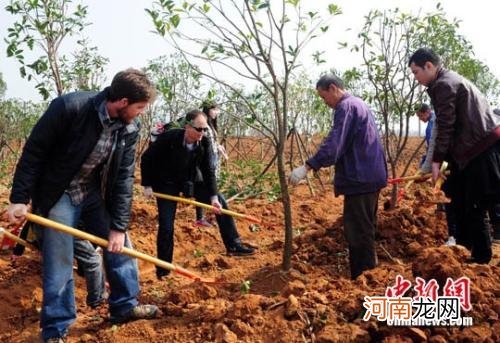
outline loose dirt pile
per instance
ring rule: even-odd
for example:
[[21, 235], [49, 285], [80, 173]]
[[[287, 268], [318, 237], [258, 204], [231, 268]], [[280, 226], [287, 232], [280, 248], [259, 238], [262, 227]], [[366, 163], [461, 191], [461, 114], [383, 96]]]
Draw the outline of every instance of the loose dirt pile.
[[[315, 182], [316, 196], [311, 196], [306, 185], [302, 184], [291, 190], [294, 230], [294, 253], [291, 272], [283, 273], [280, 269], [284, 235], [282, 206], [279, 202], [269, 203], [264, 199], [254, 199], [230, 204], [231, 209], [262, 218], [266, 225], [256, 227], [239, 220], [238, 228], [243, 240], [258, 247], [257, 255], [249, 257], [227, 257], [216, 227], [199, 229], [194, 227], [195, 209], [179, 204], [176, 221], [174, 262], [205, 277], [219, 277], [236, 284], [232, 287], [198, 284], [176, 275], [160, 282], [155, 278], [154, 266], [139, 261], [142, 291], [141, 302], [158, 304], [164, 315], [156, 320], [134, 322], [116, 326], [107, 321], [107, 304], [94, 310], [85, 306], [85, 284], [82, 278], [75, 276], [78, 319], [69, 332], [70, 342], [347, 342], [422, 342], [500, 342], [500, 287], [499, 246], [495, 247], [493, 261], [488, 265], [465, 264], [469, 253], [463, 247], [445, 247], [447, 232], [444, 212], [438, 212], [427, 184], [416, 184], [396, 210], [386, 211], [382, 210], [382, 202], [389, 194], [389, 189], [384, 190], [380, 200], [377, 240], [378, 267], [365, 273], [353, 282], [349, 277], [348, 254], [342, 226], [342, 198], [334, 198], [330, 185], [325, 183], [325, 191]], [[472, 310], [466, 314], [474, 319], [472, 327], [392, 327], [372, 319], [363, 321], [365, 296], [384, 296], [386, 288], [394, 285], [398, 274], [413, 283], [418, 275], [426, 280], [435, 279], [442, 288], [447, 278], [457, 279], [462, 276], [470, 277]], [[40, 258], [38, 252], [29, 252], [13, 262], [7, 252], [0, 256], [0, 342], [37, 342], [39, 338], [39, 313], [42, 299]], [[152, 255], [156, 254], [157, 211], [154, 202], [144, 201], [137, 186], [132, 213], [130, 232], [136, 249]], [[4, 187], [0, 192], [1, 199], [8, 199], [8, 190]], [[249, 287], [239, 287], [244, 280], [250, 281]]]

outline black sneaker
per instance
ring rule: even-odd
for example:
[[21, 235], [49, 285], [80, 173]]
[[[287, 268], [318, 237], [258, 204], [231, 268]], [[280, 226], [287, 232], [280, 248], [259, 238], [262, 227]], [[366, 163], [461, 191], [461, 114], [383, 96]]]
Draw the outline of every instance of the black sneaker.
[[254, 248], [244, 244], [240, 243], [237, 243], [227, 248], [227, 254], [231, 256], [245, 256], [252, 255], [256, 252]]
[[53, 338], [49, 338], [45, 340], [44, 339], [44, 343], [65, 343], [66, 341], [64, 337], [51, 337]]
[[171, 272], [170, 270], [164, 269], [157, 269], [156, 272], [157, 279], [161, 281], [167, 278]]
[[154, 305], [149, 305], [137, 305], [131, 309], [123, 315], [119, 316], [110, 316], [110, 323], [115, 324], [125, 323], [131, 321], [143, 319], [154, 319], [157, 315], [159, 311], [158, 307]]

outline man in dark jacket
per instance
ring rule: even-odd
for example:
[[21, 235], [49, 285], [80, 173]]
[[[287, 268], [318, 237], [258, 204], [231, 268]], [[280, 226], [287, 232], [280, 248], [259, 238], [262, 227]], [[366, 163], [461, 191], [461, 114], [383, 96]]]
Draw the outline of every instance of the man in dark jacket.
[[362, 100], [347, 93], [344, 89], [342, 80], [334, 75], [325, 75], [320, 78], [316, 85], [318, 94], [328, 106], [334, 109], [333, 118], [333, 127], [316, 154], [311, 158], [304, 165], [293, 170], [289, 178], [291, 184], [296, 184], [305, 177], [308, 170], [318, 170], [323, 167], [335, 165], [334, 190], [336, 195], [344, 194], [344, 231], [349, 247], [351, 276], [353, 280], [365, 270], [374, 268], [377, 264], [377, 260], [375, 248], [375, 236], [379, 190], [387, 185], [387, 168], [383, 149], [372, 112]]
[[[144, 195], [151, 198], [153, 191], [176, 196], [182, 191], [185, 198], [194, 196], [202, 202], [209, 203], [216, 208], [228, 208], [223, 196], [218, 194], [215, 173], [215, 166], [212, 161], [210, 142], [205, 135], [208, 129], [207, 118], [203, 112], [195, 110], [187, 113], [184, 129], [171, 129], [160, 135], [156, 141], [150, 145], [141, 158], [141, 183], [144, 187]], [[168, 262], [172, 262], [174, 245], [174, 225], [177, 202], [157, 198], [159, 227], [157, 238], [157, 250], [158, 258]], [[224, 244], [229, 255], [252, 255], [255, 249], [242, 243], [236, 228], [233, 218], [227, 215], [215, 215]], [[193, 188], [198, 168], [202, 172], [204, 187], [195, 187], [193, 195]], [[158, 280], [169, 274], [168, 270], [158, 267], [156, 271]]]
[[448, 192], [456, 206], [457, 218], [457, 242], [471, 250], [471, 262], [488, 263], [492, 258], [491, 240], [487, 218], [487, 209], [500, 200], [500, 120], [493, 112], [483, 94], [469, 81], [458, 74], [442, 67], [440, 57], [429, 48], [420, 48], [410, 57], [409, 66], [417, 81], [426, 87], [436, 114], [437, 133], [432, 166], [433, 180], [438, 179], [441, 164], [446, 159], [451, 166], [448, 181]]
[[[135, 151], [139, 128], [136, 118], [154, 97], [154, 88], [143, 72], [131, 68], [117, 74], [109, 87], [100, 92], [76, 92], [61, 96], [52, 101], [46, 111], [34, 127], [25, 145], [15, 172], [8, 211], [9, 220], [14, 223], [23, 220], [30, 200], [35, 212], [69, 226], [76, 227], [80, 220], [105, 223], [102, 227], [92, 227], [92, 233], [109, 240], [108, 250], [104, 253], [104, 263], [110, 287], [109, 301], [111, 321], [116, 322], [155, 317], [158, 307], [151, 305], [138, 305], [137, 296], [139, 292], [137, 263], [133, 258], [118, 254], [124, 246], [130, 247], [131, 243], [126, 233], [131, 209]], [[41, 233], [43, 257], [43, 301], [41, 315], [42, 338], [48, 342], [60, 342], [67, 333], [67, 329], [76, 318], [73, 273], [73, 237], [45, 227]]]

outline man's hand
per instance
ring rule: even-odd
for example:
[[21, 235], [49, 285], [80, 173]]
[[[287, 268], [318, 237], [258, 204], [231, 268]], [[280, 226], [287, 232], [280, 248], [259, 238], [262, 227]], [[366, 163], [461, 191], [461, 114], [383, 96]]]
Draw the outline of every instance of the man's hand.
[[304, 179], [306, 177], [308, 169], [307, 169], [306, 165], [302, 165], [302, 166], [295, 168], [290, 174], [288, 179], [291, 184], [294, 185], [298, 184], [300, 180]]
[[217, 214], [218, 216], [221, 212], [222, 206], [219, 201], [217, 195], [211, 197], [211, 205], [214, 207], [213, 212]]
[[108, 240], [109, 244], [108, 245], [108, 251], [114, 253], [119, 253], [122, 249], [124, 247], [125, 237], [125, 233], [120, 231], [112, 230], [111, 229], [109, 235]]
[[7, 210], [8, 219], [10, 223], [15, 224], [19, 224], [26, 219], [25, 218], [25, 217], [28, 211], [28, 205], [24, 204], [10, 204]]
[[144, 187], [143, 192], [143, 194], [146, 199], [150, 199], [153, 198], [153, 192], [152, 187], [146, 186], [148, 187]]

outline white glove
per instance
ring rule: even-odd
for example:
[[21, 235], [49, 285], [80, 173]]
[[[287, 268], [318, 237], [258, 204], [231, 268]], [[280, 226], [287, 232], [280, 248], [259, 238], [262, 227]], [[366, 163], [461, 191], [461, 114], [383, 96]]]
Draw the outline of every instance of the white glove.
[[211, 204], [213, 207], [213, 212], [216, 214], [220, 214], [221, 212], [222, 206], [220, 203], [217, 195], [215, 195], [211, 197]]
[[9, 222], [13, 224], [19, 224], [24, 220], [26, 215], [28, 211], [28, 205], [19, 203], [13, 203], [15, 204], [10, 204], [7, 210], [7, 214]]
[[151, 198], [153, 198], [153, 192], [152, 187], [144, 187], [143, 192], [144, 197], [148, 199]]
[[299, 183], [299, 181], [305, 178], [307, 174], [307, 170], [308, 171], [305, 165], [301, 165], [303, 166], [298, 167], [293, 170], [289, 176], [289, 182], [293, 185], [295, 185]]

